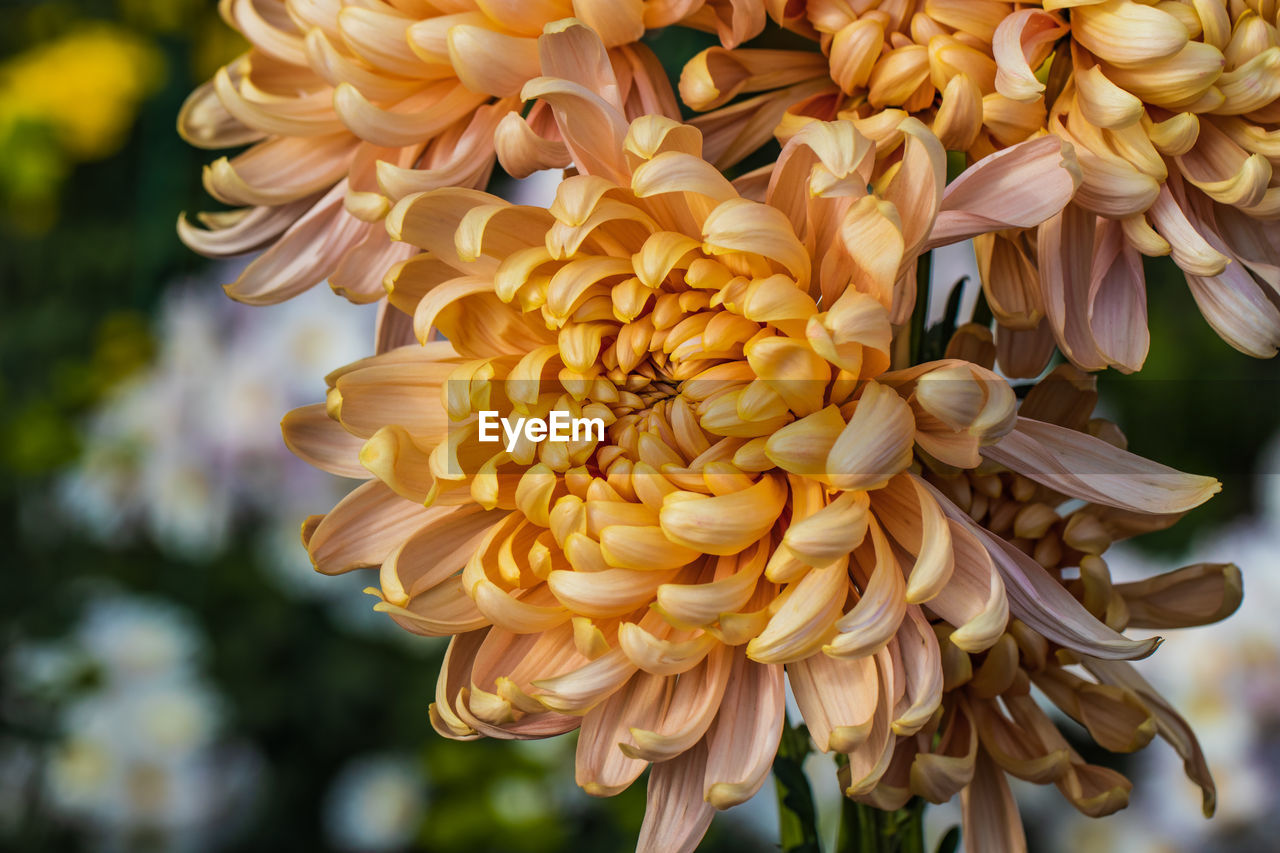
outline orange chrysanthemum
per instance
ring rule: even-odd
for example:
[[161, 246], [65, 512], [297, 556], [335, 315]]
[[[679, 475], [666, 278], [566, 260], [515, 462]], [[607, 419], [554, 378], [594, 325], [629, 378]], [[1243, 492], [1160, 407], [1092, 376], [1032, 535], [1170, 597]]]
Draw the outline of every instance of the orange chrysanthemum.
[[[969, 162], [1048, 131], [1074, 144], [1083, 172], [1082, 186], [1073, 205], [1032, 233], [992, 234], [978, 241], [979, 262], [989, 303], [1001, 324], [1000, 363], [1011, 375], [1034, 376], [1042, 369], [1055, 345], [1085, 370], [1114, 366], [1130, 372], [1141, 367], [1148, 349], [1145, 282], [1141, 256], [1171, 255], [1183, 272], [1203, 315], [1229, 344], [1253, 356], [1270, 357], [1280, 345], [1280, 243], [1274, 223], [1280, 216], [1280, 147], [1280, 40], [1275, 3], [1252, 1], [1148, 4], [1127, 0], [1045, 2], [1043, 8], [994, 0], [931, 0], [919, 5], [811, 1], [768, 4], [774, 21], [816, 41], [822, 52], [711, 48], [688, 63], [681, 81], [681, 95], [693, 108], [715, 110], [694, 122], [708, 132], [710, 158], [725, 167], [776, 134], [784, 140], [808, 119], [851, 118], [870, 128], [906, 112], [926, 122], [950, 150], [966, 153]], [[738, 95], [764, 92], [733, 103]]]
[[[820, 746], [847, 754], [850, 789], [871, 790], [887, 769], [896, 741], [928, 726], [942, 701], [943, 671], [933, 620], [948, 626], [948, 644], [978, 654], [1003, 637], [1010, 613], [1063, 647], [1104, 659], [1142, 656], [1155, 644], [1126, 638], [1096, 620], [1043, 566], [1010, 562], [999, 547], [947, 519], [960, 511], [912, 470], [914, 452], [964, 471], [1005, 446], [1019, 459], [1011, 468], [1067, 495], [1150, 512], [1181, 512], [1213, 494], [1215, 481], [1178, 474], [1061, 426], [1015, 419], [1013, 391], [990, 370], [957, 358], [891, 371], [893, 323], [913, 305], [916, 256], [928, 246], [999, 228], [1028, 227], [1066, 205], [1078, 181], [1058, 139], [1047, 138], [999, 153], [947, 189], [943, 148], [917, 120], [905, 118], [872, 142], [849, 122], [811, 123], [790, 140], [772, 170], [733, 184], [703, 158], [698, 130], [658, 114], [626, 122], [607, 51], [593, 31], [570, 21], [550, 27], [539, 43], [545, 76], [526, 84], [524, 95], [547, 103], [575, 166], [549, 209], [516, 205], [465, 187], [432, 190], [403, 198], [386, 219], [392, 237], [427, 251], [394, 267], [386, 279], [390, 305], [410, 316], [419, 340], [331, 374], [328, 400], [286, 418], [285, 436], [297, 454], [337, 474], [375, 476], [303, 530], [310, 554], [322, 573], [380, 566], [379, 608], [418, 634], [452, 636], [431, 719], [446, 737], [542, 737], [580, 728], [576, 778], [592, 794], [615, 794], [653, 764], [642, 850], [692, 849], [713, 812], [751, 797], [767, 777], [783, 723], [785, 675]], [[528, 431], [509, 445], [482, 440], [481, 417], [490, 412], [504, 418], [599, 418], [607, 434], [541, 442]], [[1090, 477], [1098, 469], [1132, 477]]]
[[[214, 149], [252, 145], [243, 154], [218, 159], [204, 171], [208, 193], [236, 210], [198, 215], [203, 229], [179, 220], [179, 235], [193, 250], [218, 258], [266, 248], [226, 290], [233, 298], [250, 303], [276, 303], [327, 279], [335, 290], [356, 303], [381, 299], [384, 269], [409, 256], [409, 247], [389, 241], [381, 221], [394, 202], [415, 192], [446, 186], [484, 187], [494, 164], [493, 140], [504, 116], [517, 107], [523, 84], [540, 73], [536, 40], [546, 24], [576, 13], [606, 42], [621, 101], [629, 117], [675, 110], [674, 94], [654, 54], [636, 41], [649, 29], [676, 23], [717, 31], [727, 45], [751, 36], [763, 25], [763, 9], [743, 0], [641, 0], [624, 4], [587, 0], [518, 3], [507, 0], [361, 0], [221, 0], [222, 15], [251, 42], [252, 48], [190, 96], [179, 120], [179, 130], [192, 145]], [[521, 162], [536, 161], [538, 168], [569, 161], [544, 107], [534, 106]], [[395, 343], [395, 329], [382, 333]]]

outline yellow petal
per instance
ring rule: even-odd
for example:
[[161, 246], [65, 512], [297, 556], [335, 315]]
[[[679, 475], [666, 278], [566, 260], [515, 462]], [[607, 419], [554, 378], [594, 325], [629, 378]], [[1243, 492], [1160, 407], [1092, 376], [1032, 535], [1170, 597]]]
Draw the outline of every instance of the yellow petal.
[[785, 505], [786, 491], [779, 478], [765, 474], [753, 487], [729, 495], [709, 497], [686, 492], [677, 492], [666, 497], [660, 515], [661, 529], [673, 542], [705, 553], [723, 555], [738, 553], [748, 547], [771, 529]]

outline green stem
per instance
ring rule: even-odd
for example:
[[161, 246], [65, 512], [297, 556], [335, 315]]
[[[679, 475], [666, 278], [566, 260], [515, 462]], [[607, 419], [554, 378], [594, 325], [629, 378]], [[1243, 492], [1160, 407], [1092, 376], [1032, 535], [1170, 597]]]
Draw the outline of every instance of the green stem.
[[916, 298], [911, 320], [910, 346], [911, 364], [918, 364], [922, 353], [926, 316], [929, 304], [932, 258], [932, 251], [920, 255], [917, 262], [916, 279]]
[[993, 315], [985, 294], [985, 289], [980, 287], [974, 309], [972, 318], [972, 322], [976, 323], [985, 327], [989, 327], [993, 319]]
[[[804, 725], [793, 726], [786, 720], [773, 766], [779, 810], [780, 848], [784, 853], [820, 853], [816, 813], [812, 791], [802, 765], [811, 751], [811, 740]], [[834, 853], [926, 853], [923, 820], [925, 801], [915, 796], [901, 808], [893, 811], [886, 811], [846, 798], [841, 799], [841, 817]], [[950, 832], [937, 853], [953, 853], [959, 835]], [[848, 757], [837, 752], [834, 757], [837, 768], [844, 768], [848, 763]], [[845, 769], [838, 769], [838, 777], [848, 777]]]
[[842, 819], [836, 846], [837, 853], [925, 853], [923, 814], [925, 801], [915, 798], [902, 808], [891, 812], [885, 811], [847, 799], [842, 800]]

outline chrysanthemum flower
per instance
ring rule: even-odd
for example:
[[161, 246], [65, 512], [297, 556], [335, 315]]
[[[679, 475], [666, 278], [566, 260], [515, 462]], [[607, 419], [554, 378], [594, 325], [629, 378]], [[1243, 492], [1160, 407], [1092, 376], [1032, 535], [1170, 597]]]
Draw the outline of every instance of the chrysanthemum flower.
[[[428, 251], [396, 266], [387, 276], [390, 304], [411, 315], [420, 342], [358, 362], [330, 375], [327, 403], [296, 411], [285, 420], [286, 439], [298, 454], [337, 474], [375, 476], [303, 530], [310, 554], [322, 573], [379, 566], [381, 609], [412, 632], [452, 637], [431, 714], [446, 737], [538, 738], [578, 729], [577, 781], [593, 795], [616, 794], [653, 764], [642, 850], [689, 850], [696, 844], [714, 811], [749, 799], [767, 777], [783, 724], [785, 676], [820, 747], [847, 754], [851, 788], [871, 790], [889, 765], [896, 738], [923, 730], [940, 706], [944, 673], [933, 621], [947, 626], [949, 645], [977, 654], [1003, 637], [1010, 612], [1066, 648], [1107, 659], [1142, 656], [1155, 644], [1127, 639], [1097, 620], [1039, 565], [1007, 572], [977, 536], [947, 520], [949, 502], [910, 471], [914, 451], [961, 470], [979, 466], [984, 452], [1014, 440], [1030, 472], [1067, 494], [1150, 511], [1184, 511], [1216, 491], [1216, 483], [1160, 468], [1087, 436], [1065, 451], [1068, 462], [1134, 474], [1097, 483], [1059, 470], [1057, 438], [1071, 430], [1026, 421], [1012, 433], [1015, 396], [995, 373], [958, 358], [890, 371], [893, 324], [914, 301], [914, 265], [923, 247], [994, 228], [1029, 225], [1064, 205], [1077, 184], [1060, 141], [1048, 137], [975, 165], [973, 182], [945, 187], [945, 151], [918, 121], [906, 118], [874, 144], [847, 122], [811, 123], [787, 143], [765, 187], [752, 175], [741, 185], [763, 199], [747, 198], [703, 158], [699, 131], [662, 115], [626, 122], [605, 48], [589, 28], [563, 21], [541, 38], [545, 75], [522, 91], [548, 104], [578, 173], [564, 180], [550, 209], [514, 205], [474, 189], [439, 189], [403, 198], [386, 219], [392, 236]], [[482, 441], [481, 412], [505, 418], [599, 418], [607, 435], [539, 442], [528, 432], [509, 444]]]
[[766, 1], [771, 21], [814, 42], [816, 50], [710, 47], [685, 65], [680, 82], [680, 97], [693, 109], [711, 112], [693, 121], [706, 134], [708, 159], [726, 168], [775, 136], [784, 140], [810, 120], [850, 119], [871, 135], [878, 126], [896, 124], [906, 113], [928, 125], [948, 150], [965, 152], [971, 162], [1044, 132], [1046, 121], [1044, 104], [1018, 104], [995, 91], [997, 66], [990, 47], [997, 25], [1014, 10], [1013, 3], [957, 0], [929, 0], [913, 13], [908, 6], [875, 0], [854, 4], [824, 0]]
[[1274, 4], [1220, 1], [1152, 6], [1124, 0], [1094, 4], [1045, 4], [1050, 9], [1070, 6], [1069, 13], [1029, 9], [1012, 14], [995, 31], [996, 89], [1004, 96], [1023, 103], [1042, 103], [1046, 89], [1030, 68], [1052, 49], [1071, 72], [1052, 95], [1048, 116], [1050, 131], [1074, 144], [1085, 176], [1074, 206], [1041, 227], [1036, 240], [1040, 282], [1017, 275], [1016, 252], [990, 244], [988, 253], [1003, 253], [1006, 274], [989, 277], [988, 288], [1010, 325], [1027, 328], [1042, 309], [1061, 351], [1083, 368], [1139, 369], [1147, 351], [1145, 289], [1140, 255], [1170, 255], [1183, 272], [1203, 315], [1225, 341], [1249, 355], [1271, 357], [1280, 345], [1280, 233], [1275, 224], [1280, 217], [1280, 150], [1273, 140], [1280, 132], [1280, 43]]
[[[493, 136], [527, 80], [540, 74], [537, 40], [545, 24], [574, 13], [596, 29], [608, 47], [622, 103], [629, 116], [675, 110], [674, 95], [656, 58], [647, 47], [634, 43], [649, 29], [676, 23], [718, 31], [727, 45], [751, 36], [763, 25], [763, 9], [742, 0], [708, 3], [697, 0], [642, 0], [621, 4], [596, 0], [550, 0], [538, 3], [463, 0], [434, 5], [414, 0], [221, 0], [222, 15], [251, 42], [252, 48], [190, 96], [179, 120], [179, 130], [191, 144], [212, 150], [250, 145], [242, 154], [218, 159], [204, 171], [208, 193], [236, 210], [198, 215], [203, 229], [180, 220], [179, 235], [194, 250], [218, 258], [266, 248], [226, 290], [233, 298], [250, 303], [277, 303], [327, 278], [334, 290], [359, 303], [382, 298], [384, 269], [409, 256], [412, 247], [390, 242], [381, 221], [393, 203], [412, 193], [445, 186], [485, 186], [493, 165]], [[545, 107], [535, 106], [522, 142], [544, 165], [569, 163]]]
[[[988, 301], [1002, 326], [1001, 364], [1015, 375], [1036, 375], [1056, 344], [1084, 369], [1138, 370], [1147, 355], [1146, 294], [1141, 256], [1170, 255], [1181, 269], [1205, 318], [1230, 345], [1253, 356], [1269, 357], [1280, 347], [1280, 247], [1275, 223], [1280, 217], [1280, 146], [1280, 40], [1274, 3], [1217, 1], [1152, 5], [1128, 0], [1056, 0], [1038, 8], [981, 0], [931, 0], [910, 17], [899, 4], [866, 4], [814, 2], [769, 4], [773, 20], [818, 41], [823, 53], [712, 48], [687, 65], [680, 85], [683, 98], [697, 109], [721, 108], [697, 121], [715, 142], [709, 153], [722, 165], [736, 160], [775, 133], [784, 139], [806, 119], [854, 118], [871, 127], [902, 111], [927, 123], [950, 150], [966, 152], [970, 160], [1048, 130], [1075, 145], [1085, 179], [1074, 204], [1031, 234], [990, 235], [977, 244]], [[765, 93], [720, 107], [742, 93]]]
[[[979, 654], [967, 653], [948, 641], [950, 626], [934, 623], [942, 652], [944, 692], [940, 713], [921, 732], [898, 738], [890, 765], [873, 790], [854, 792], [860, 800], [888, 809], [900, 808], [912, 794], [937, 803], [962, 794], [966, 844], [976, 850], [1025, 851], [1020, 817], [1004, 775], [1055, 786], [1081, 812], [1092, 817], [1109, 814], [1127, 805], [1131, 782], [1115, 771], [1086, 763], [1029, 693], [1033, 685], [1064, 714], [1082, 724], [1098, 747], [1123, 754], [1141, 749], [1159, 735], [1181, 755], [1188, 775], [1202, 789], [1205, 815], [1214, 812], [1215, 786], [1193, 730], [1130, 663], [1071, 652], [1015, 618], [997, 642]], [[925, 469], [924, 480], [947, 496], [951, 520], [993, 544], [1015, 565], [1032, 561], [1052, 573], [1093, 616], [1117, 631], [1133, 628], [1162, 631], [1212, 623], [1228, 617], [1240, 605], [1242, 590], [1240, 571], [1230, 564], [1198, 564], [1136, 582], [1114, 584], [1102, 554], [1114, 540], [1167, 526], [1180, 517], [1127, 511], [1093, 503], [1067, 510], [1063, 495], [991, 461], [964, 473], [935, 464]], [[1092, 379], [1064, 365], [1034, 387], [1019, 408], [1020, 415], [1124, 444], [1116, 426], [1090, 417], [1097, 398]], [[953, 344], [984, 361], [996, 355], [987, 330], [971, 327], [962, 330]], [[1003, 458], [998, 448], [988, 455]]]

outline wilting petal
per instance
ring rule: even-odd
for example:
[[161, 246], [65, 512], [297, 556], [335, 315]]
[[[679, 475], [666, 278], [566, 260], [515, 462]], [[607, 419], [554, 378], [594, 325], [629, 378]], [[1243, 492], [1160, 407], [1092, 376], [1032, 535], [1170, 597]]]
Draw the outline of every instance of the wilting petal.
[[1168, 742], [1183, 759], [1185, 772], [1190, 779], [1202, 788], [1203, 795], [1202, 811], [1206, 817], [1212, 816], [1216, 807], [1216, 787], [1199, 743], [1189, 725], [1131, 665], [1122, 661], [1103, 660], [1084, 657], [1084, 666], [1104, 683], [1125, 687], [1133, 691], [1146, 703], [1156, 717], [1159, 735]]
[[1243, 581], [1239, 568], [1232, 564], [1216, 564], [1200, 563], [1138, 581], [1114, 585], [1114, 592], [1123, 597], [1129, 613], [1129, 627], [1163, 629], [1190, 627], [1214, 623], [1232, 614], [1240, 605], [1243, 594]]
[[1160, 639], [1142, 641], [1129, 639], [1100, 623], [1041, 566], [1021, 551], [977, 525], [938, 493], [940, 504], [948, 517], [962, 525], [984, 545], [999, 569], [1005, 583], [1012, 613], [1039, 633], [1071, 649], [1106, 659], [1134, 659], [1148, 656], [1159, 645]]

